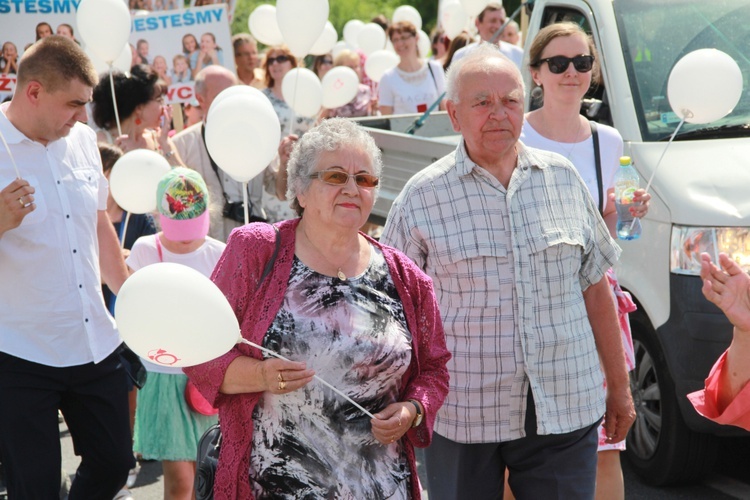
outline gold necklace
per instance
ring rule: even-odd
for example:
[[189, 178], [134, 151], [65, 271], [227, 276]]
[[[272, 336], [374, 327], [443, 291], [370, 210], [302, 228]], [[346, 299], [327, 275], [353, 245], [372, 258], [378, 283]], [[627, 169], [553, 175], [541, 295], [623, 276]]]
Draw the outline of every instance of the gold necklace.
[[[580, 134], [581, 128], [581, 119], [582, 118], [578, 117], [578, 127], [575, 135], [573, 141], [572, 145], [567, 152], [566, 159], [569, 160], [571, 156], [573, 151], [578, 144], [577, 140]], [[555, 141], [560, 145], [561, 149], [565, 150], [563, 145], [564, 143], [559, 141]]]
[[[321, 252], [308, 236], [304, 228], [302, 228], [302, 233], [305, 237], [310, 245], [315, 251], [318, 255], [322, 257], [329, 265], [333, 266], [333, 265], [323, 252]], [[338, 266], [336, 274], [339, 280], [344, 281], [348, 279], [345, 273], [343, 272], [342, 267]], [[350, 257], [345, 261], [344, 265], [350, 261], [352, 257]], [[359, 247], [356, 254], [359, 255]]]

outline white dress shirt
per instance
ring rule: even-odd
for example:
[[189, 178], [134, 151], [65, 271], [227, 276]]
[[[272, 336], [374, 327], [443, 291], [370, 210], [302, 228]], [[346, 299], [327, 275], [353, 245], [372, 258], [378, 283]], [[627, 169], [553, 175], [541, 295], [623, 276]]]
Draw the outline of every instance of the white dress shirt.
[[[97, 229], [97, 211], [106, 209], [108, 186], [103, 174], [94, 131], [79, 122], [71, 130], [68, 136], [43, 145], [30, 139], [12, 125], [5, 115], [8, 103], [0, 106], [0, 131], [6, 140], [21, 174], [36, 190], [34, 194], [36, 209], [25, 217], [20, 226], [4, 233], [0, 240], [0, 351], [30, 361], [54, 367], [72, 366], [101, 361], [114, 351], [121, 341], [112, 318], [107, 311], [102, 297]], [[0, 189], [4, 189], [16, 176], [7, 150], [0, 143]]]

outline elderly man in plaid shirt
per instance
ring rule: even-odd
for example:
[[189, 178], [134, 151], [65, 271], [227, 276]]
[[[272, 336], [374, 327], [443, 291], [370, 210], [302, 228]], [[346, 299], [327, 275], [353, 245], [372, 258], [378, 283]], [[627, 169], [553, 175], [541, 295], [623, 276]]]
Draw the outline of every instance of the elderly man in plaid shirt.
[[[572, 164], [559, 155], [525, 147], [519, 140], [523, 117], [524, 88], [519, 70], [492, 45], [483, 45], [451, 67], [447, 78], [448, 110], [453, 126], [463, 137], [456, 150], [414, 176], [393, 204], [381, 241], [404, 251], [433, 278], [452, 358], [448, 365], [451, 377], [449, 394], [436, 419], [434, 440], [426, 454], [429, 500], [502, 498], [505, 468], [509, 470], [509, 483], [517, 498], [594, 498], [598, 424], [603, 416], [610, 441], [622, 441], [635, 417], [615, 307], [605, 273], [616, 261], [620, 253], [587, 190]], [[602, 370], [609, 386], [606, 395], [602, 387]]]

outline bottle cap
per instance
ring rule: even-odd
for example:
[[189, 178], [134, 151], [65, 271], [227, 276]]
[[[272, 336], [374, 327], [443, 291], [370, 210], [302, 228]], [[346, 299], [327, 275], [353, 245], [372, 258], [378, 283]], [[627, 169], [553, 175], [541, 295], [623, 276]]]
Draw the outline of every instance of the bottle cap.
[[628, 156], [624, 156], [620, 157], [620, 164], [621, 166], [625, 166], [631, 164], [631, 158]]

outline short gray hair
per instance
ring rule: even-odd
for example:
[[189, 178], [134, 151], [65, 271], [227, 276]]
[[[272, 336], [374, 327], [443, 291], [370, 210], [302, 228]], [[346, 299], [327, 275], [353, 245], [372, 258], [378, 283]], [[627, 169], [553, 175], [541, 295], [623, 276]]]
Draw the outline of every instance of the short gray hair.
[[[298, 203], [298, 195], [306, 192], [312, 181], [310, 177], [317, 167], [320, 155], [325, 152], [331, 152], [346, 149], [353, 149], [365, 153], [371, 160], [374, 175], [380, 177], [383, 168], [381, 152], [374, 140], [361, 126], [347, 118], [331, 118], [324, 121], [304, 134], [295, 144], [287, 166], [288, 179], [286, 197], [290, 202], [291, 207], [301, 216], [304, 210]], [[374, 192], [376, 198], [379, 189], [379, 185]]]
[[525, 87], [523, 82], [523, 78], [517, 66], [506, 56], [502, 53], [497, 45], [487, 42], [482, 42], [457, 61], [452, 62], [446, 75], [446, 99], [455, 102], [459, 102], [459, 93], [460, 79], [463, 68], [468, 65], [475, 63], [480, 63], [480, 67], [486, 66], [481, 63], [491, 58], [497, 58], [502, 60], [514, 68], [525, 94]]

